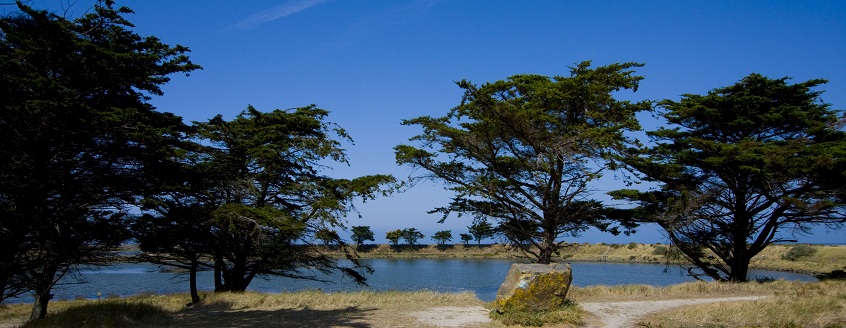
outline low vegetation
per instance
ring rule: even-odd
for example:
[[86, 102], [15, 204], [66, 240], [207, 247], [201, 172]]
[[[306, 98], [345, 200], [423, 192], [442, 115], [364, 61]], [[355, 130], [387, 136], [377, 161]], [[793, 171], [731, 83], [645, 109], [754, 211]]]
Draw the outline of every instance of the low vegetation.
[[[481, 306], [485, 304], [470, 293], [439, 293], [427, 291], [409, 292], [379, 292], [325, 293], [318, 291], [301, 292], [272, 294], [250, 292], [236, 293], [204, 293], [200, 303], [190, 306], [185, 304], [190, 298], [188, 294], [165, 295], [144, 295], [126, 298], [112, 298], [99, 301], [93, 300], [56, 301], [46, 319], [23, 324], [22, 328], [49, 327], [327, 327], [332, 326], [355, 327], [416, 327], [415, 320], [405, 314], [427, 307], [452, 306]], [[29, 311], [29, 306], [15, 304], [0, 308], [0, 328], [24, 323]]]
[[[846, 269], [846, 246], [804, 245], [772, 245], [752, 259], [751, 267], [757, 269], [794, 272], [812, 274], [823, 274]], [[663, 244], [642, 244], [638, 243], [620, 244], [586, 244], [570, 244], [562, 248], [554, 259], [558, 261], [597, 261], [620, 262], [684, 264], [682, 256], [674, 247]], [[418, 245], [411, 247], [404, 245], [362, 245], [357, 252], [364, 258], [457, 258], [480, 259], [521, 259], [521, 252], [505, 244], [459, 245]]]
[[816, 283], [781, 282], [756, 284], [758, 292], [768, 296], [764, 299], [754, 301], [714, 303], [679, 308], [654, 314], [640, 320], [639, 326], [646, 327], [795, 327], [818, 328], [846, 327], [846, 283], [842, 281], [827, 281]]

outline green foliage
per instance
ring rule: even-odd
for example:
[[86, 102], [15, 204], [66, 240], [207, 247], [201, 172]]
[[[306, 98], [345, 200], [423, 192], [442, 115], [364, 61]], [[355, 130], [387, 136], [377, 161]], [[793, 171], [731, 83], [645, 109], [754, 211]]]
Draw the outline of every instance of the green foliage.
[[781, 258], [790, 261], [795, 261], [802, 258], [809, 257], [817, 253], [817, 249], [809, 245], [802, 244], [798, 244], [790, 248]]
[[374, 234], [369, 226], [353, 226], [351, 230], [352, 234], [351, 238], [357, 246], [361, 245], [366, 241], [375, 241]]
[[800, 233], [808, 232], [813, 224], [837, 224], [842, 221], [846, 202], [842, 196], [846, 180], [846, 134], [841, 130], [843, 112], [833, 110], [819, 99], [822, 92], [811, 90], [826, 82], [822, 80], [812, 80], [790, 85], [787, 78], [772, 79], [753, 73], [734, 85], [709, 91], [706, 95], [684, 95], [679, 102], [668, 100], [659, 103], [664, 110], [661, 114], [671, 126], [648, 132], [656, 146], [637, 151], [626, 162], [647, 180], [660, 183], [661, 189], [645, 192], [621, 189], [610, 194], [617, 199], [627, 199], [638, 203], [640, 207], [627, 212], [637, 220], [657, 223], [665, 229], [674, 245], [704, 274], [716, 280], [746, 281], [750, 260], [769, 244], [791, 240], [779, 238], [780, 232], [788, 229]]
[[477, 241], [477, 245], [480, 245], [482, 240], [495, 236], [497, 230], [485, 219], [483, 219], [475, 221], [472, 225], [468, 226], [468, 231], [471, 236]]
[[[327, 272], [335, 269], [349, 275], [362, 284], [365, 278], [359, 273], [370, 269], [360, 264], [335, 230], [343, 228], [341, 219], [354, 209], [353, 202], [356, 198], [366, 200], [389, 192], [393, 177], [386, 175], [373, 175], [350, 179], [334, 179], [321, 174], [329, 161], [347, 163], [340, 140], [350, 140], [345, 130], [325, 120], [329, 112], [312, 106], [288, 110], [276, 110], [266, 113], [250, 107], [229, 122], [219, 115], [203, 123], [195, 123], [196, 136], [205, 146], [199, 149], [195, 169], [206, 173], [207, 187], [200, 191], [205, 203], [212, 211], [209, 217], [211, 248], [205, 251], [214, 259], [216, 291], [243, 291], [255, 276], [276, 275], [298, 278], [312, 278], [298, 270], [304, 266]], [[341, 265], [334, 259], [320, 253], [314, 240], [341, 247], [352, 267]]]
[[633, 249], [637, 248], [639, 244], [635, 242], [631, 242], [627, 245], [627, 249]]
[[415, 228], [407, 228], [402, 230], [401, 231], [401, 238], [405, 240], [409, 247], [413, 248], [416, 242], [420, 239], [426, 237], [422, 233]]
[[461, 233], [460, 236], [461, 241], [466, 245], [470, 243], [469, 242], [473, 240], [474, 238], [472, 235], [464, 233]]
[[432, 238], [437, 244], [442, 246], [453, 239], [451, 230], [442, 230], [444, 231], [439, 231], [435, 233], [432, 237]]
[[388, 231], [386, 232], [386, 236], [385, 238], [390, 242], [392, 246], [398, 246], [399, 241], [403, 236], [403, 230], [397, 229], [398, 230]]
[[574, 235], [591, 227], [617, 232], [599, 201], [589, 200], [591, 190], [589, 184], [602, 176], [603, 169], [616, 167], [619, 155], [638, 141], [627, 137], [625, 132], [640, 129], [635, 113], [651, 109], [650, 102], [633, 103], [614, 99], [613, 94], [622, 90], [636, 90], [642, 77], [634, 75], [633, 69], [643, 65], [636, 63], [624, 63], [592, 68], [589, 62], [583, 62], [570, 69], [569, 76], [514, 75], [504, 80], [478, 85], [463, 81], [456, 83], [465, 91], [461, 103], [443, 117], [422, 117], [406, 120], [402, 124], [421, 126], [423, 133], [410, 139], [421, 142], [421, 146], [399, 145], [394, 148], [398, 164], [424, 169], [425, 173], [411, 180], [430, 179], [447, 183], [447, 188], [456, 194], [451, 203], [432, 212], [441, 212], [446, 220], [450, 213], [470, 214], [477, 218], [492, 218], [499, 221], [503, 234], [522, 250], [540, 263], [548, 263], [562, 242], [560, 236]]
[[40, 319], [45, 315], [52, 285], [73, 266], [80, 264], [100, 264], [110, 261], [111, 250], [127, 238], [127, 207], [134, 204], [139, 197], [156, 192], [159, 169], [163, 159], [172, 155], [180, 134], [187, 130], [178, 116], [155, 111], [148, 101], [153, 96], [162, 94], [160, 87], [173, 73], [187, 73], [199, 68], [187, 58], [188, 48], [164, 44], [154, 37], [143, 37], [132, 31], [133, 26], [123, 16], [131, 12], [124, 8], [114, 9], [112, 1], [102, 1], [80, 18], [71, 19], [37, 10], [18, 2], [18, 9], [0, 18], [0, 160], [0, 250], [0, 300], [32, 291], [37, 295], [32, 319]]

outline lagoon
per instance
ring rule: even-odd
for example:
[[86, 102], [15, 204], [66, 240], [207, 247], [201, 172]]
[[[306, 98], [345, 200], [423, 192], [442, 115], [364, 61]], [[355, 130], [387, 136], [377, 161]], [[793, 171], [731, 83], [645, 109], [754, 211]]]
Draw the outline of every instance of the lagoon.
[[[319, 289], [327, 292], [371, 290], [377, 291], [400, 290], [429, 290], [443, 292], [472, 291], [483, 301], [491, 301], [514, 260], [489, 259], [481, 260], [459, 259], [364, 259], [363, 263], [371, 266], [376, 271], [368, 277], [368, 286], [357, 286], [352, 279], [334, 275], [318, 275], [331, 283], [275, 277], [266, 280], [259, 278], [254, 279], [248, 290], [270, 293]], [[155, 264], [136, 264], [120, 264], [102, 268], [81, 270], [64, 280], [54, 289], [55, 299], [94, 298], [112, 296], [126, 296], [144, 293], [166, 294], [188, 292], [187, 275], [161, 271]], [[572, 262], [574, 286], [641, 284], [664, 286], [693, 281], [680, 267], [655, 264], [625, 263]], [[816, 281], [813, 276], [786, 272], [751, 270], [750, 278], [763, 277], [803, 281]], [[198, 288], [202, 291], [213, 291], [212, 271], [203, 271], [198, 274]], [[29, 299], [18, 299], [11, 302], [29, 302]], [[76, 283], [81, 279], [87, 283]]]

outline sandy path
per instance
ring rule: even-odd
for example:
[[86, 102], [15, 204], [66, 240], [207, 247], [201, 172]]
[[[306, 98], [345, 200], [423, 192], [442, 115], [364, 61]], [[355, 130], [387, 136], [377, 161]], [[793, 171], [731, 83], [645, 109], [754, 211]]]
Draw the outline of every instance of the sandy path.
[[713, 298], [652, 301], [605, 302], [603, 303], [579, 303], [583, 309], [592, 313], [601, 319], [604, 328], [617, 328], [632, 327], [633, 321], [649, 313], [663, 311], [677, 307], [700, 304], [717, 302], [758, 300], [764, 298], [763, 296], [752, 296], [749, 297]]
[[[600, 318], [603, 328], [621, 328], [632, 327], [633, 321], [647, 314], [684, 306], [717, 302], [761, 300], [765, 296], [752, 296], [749, 297], [711, 298], [650, 301], [603, 302], [589, 303], [579, 303], [583, 309], [590, 312]], [[445, 307], [431, 308], [424, 311], [416, 312], [409, 314], [420, 321], [429, 325], [440, 327], [464, 327], [482, 324], [490, 322], [487, 310], [480, 306], [472, 307]]]

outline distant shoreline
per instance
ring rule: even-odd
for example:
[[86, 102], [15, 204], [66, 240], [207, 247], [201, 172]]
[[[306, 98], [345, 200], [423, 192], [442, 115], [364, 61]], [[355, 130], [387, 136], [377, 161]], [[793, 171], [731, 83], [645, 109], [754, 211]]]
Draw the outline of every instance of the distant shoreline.
[[[407, 245], [367, 244], [359, 247], [357, 252], [361, 259], [377, 258], [426, 259], [525, 259], [524, 255], [514, 248], [503, 244], [490, 244], [417, 245], [412, 248]], [[571, 244], [559, 250], [559, 255], [553, 260], [566, 261], [594, 262], [673, 264], [684, 264], [684, 262], [664, 254], [670, 246], [665, 244], [642, 244], [638, 243], [620, 244], [583, 244]], [[814, 255], [792, 261], [784, 259], [784, 255], [796, 244], [776, 244], [768, 247], [752, 260], [749, 267], [756, 269], [801, 273], [815, 275], [846, 269], [846, 245], [807, 244], [818, 250]], [[340, 257], [340, 250], [330, 248], [325, 250], [329, 254], [337, 253]]]

